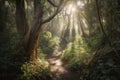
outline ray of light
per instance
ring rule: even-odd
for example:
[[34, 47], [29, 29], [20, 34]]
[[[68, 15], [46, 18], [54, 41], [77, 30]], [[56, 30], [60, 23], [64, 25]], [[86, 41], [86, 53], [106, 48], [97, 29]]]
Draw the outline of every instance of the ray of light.
[[[61, 31], [61, 33], [60, 37], [63, 38], [67, 29], [68, 29], [69, 25], [69, 21], [68, 21], [67, 17], [63, 16], [62, 19], [61, 23], [62, 22], [63, 23], [60, 33]], [[64, 24], [67, 23], [68, 23], [68, 24]]]
[[89, 32], [87, 22], [86, 23], [85, 19], [82, 20], [84, 26], [84, 30], [87, 35], [89, 35]]
[[62, 19], [60, 21], [60, 25], [59, 23], [60, 27], [59, 32], [61, 36], [62, 34], [63, 29], [64, 31], [63, 26], [64, 28], [64, 23]]
[[74, 25], [75, 27], [74, 26], [75, 30], [75, 34], [78, 35], [79, 34], [78, 31], [78, 25], [77, 24]]
[[79, 0], [77, 1], [77, 5], [81, 8], [83, 8], [84, 7], [84, 3]]
[[[81, 25], [86, 28], [83, 29], [87, 28], [87, 26], [86, 21], [82, 21], [82, 24], [80, 24], [79, 20], [77, 15], [81, 13], [79, 12], [81, 11], [76, 10], [79, 8], [77, 7], [83, 8], [84, 7], [84, 3], [79, 0], [78, 1], [75, 6], [74, 2], [72, 5], [72, 3], [67, 6], [64, 8], [64, 12], [62, 12], [62, 14], [61, 18], [59, 14], [59, 18], [60, 18], [58, 22], [60, 24], [55, 23], [56, 25], [54, 26], [58, 27], [57, 26], [59, 27], [55, 29], [55, 31], [59, 36], [60, 37], [63, 39], [63, 38], [67, 38], [68, 41], [70, 41], [74, 38], [76, 37], [74, 36], [80, 35], [81, 37], [82, 34]], [[67, 18], [68, 16], [71, 18]], [[66, 17], [66, 18], [64, 17], [65, 15]], [[66, 15], [67, 13], [67, 17]], [[78, 15], [80, 16], [82, 15]], [[57, 30], [58, 29], [60, 30]]]
[[76, 6], [72, 4], [69, 4], [68, 8], [67, 6], [66, 8], [66, 12], [68, 15], [73, 14], [76, 10]]
[[71, 41], [73, 32], [74, 21], [74, 17], [75, 16], [71, 15], [70, 26], [69, 30], [70, 29], [69, 34], [69, 38]]

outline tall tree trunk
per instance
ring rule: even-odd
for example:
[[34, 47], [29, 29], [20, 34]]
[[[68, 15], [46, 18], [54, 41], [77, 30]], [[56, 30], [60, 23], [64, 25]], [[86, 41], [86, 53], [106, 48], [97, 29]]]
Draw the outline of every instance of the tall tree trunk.
[[0, 32], [3, 32], [5, 25], [6, 18], [4, 17], [6, 17], [5, 12], [5, 0], [1, 0], [0, 3]]
[[34, 15], [33, 19], [32, 23], [33, 21], [31, 28], [29, 27], [26, 16], [25, 7], [24, 0], [16, 0], [16, 19], [17, 29], [20, 34], [22, 34], [23, 38], [23, 41], [20, 43], [22, 44], [20, 49], [18, 53], [18, 55], [22, 55], [23, 56], [19, 58], [21, 59], [25, 58], [26, 61], [32, 61], [36, 59], [37, 59], [37, 52], [39, 37], [40, 31], [41, 33], [42, 25], [43, 7], [38, 0], [34, 0]]
[[28, 31], [30, 27], [28, 25], [27, 18], [26, 18], [25, 5], [24, 0], [16, 0], [16, 23], [18, 32], [22, 35], [25, 35]]
[[42, 31], [42, 24], [43, 10], [43, 6], [39, 1], [35, 0], [34, 1], [34, 14], [33, 21], [31, 22], [33, 22], [30, 30], [26, 36], [25, 37], [23, 41], [23, 46], [25, 50], [25, 54], [27, 54], [26, 57], [27, 57], [27, 61], [31, 61], [36, 60], [38, 55], [37, 52], [38, 45], [39, 41], [39, 36], [40, 38], [39, 34], [40, 35]]

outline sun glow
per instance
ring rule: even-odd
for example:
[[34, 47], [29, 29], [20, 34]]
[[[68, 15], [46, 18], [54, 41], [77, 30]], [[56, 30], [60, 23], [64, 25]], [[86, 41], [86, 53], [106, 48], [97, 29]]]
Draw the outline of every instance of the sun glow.
[[69, 4], [69, 5], [66, 9], [67, 14], [71, 14], [75, 12], [76, 11], [76, 7], [72, 4]]
[[85, 4], [81, 1], [79, 0], [75, 3], [77, 4], [72, 3], [72, 2], [68, 4], [69, 5], [65, 8], [66, 10], [67, 15], [68, 14], [72, 14], [79, 10], [78, 7], [81, 8], [83, 8]]
[[88, 27], [87, 28], [88, 25], [86, 20], [84, 20], [84, 16], [82, 14], [84, 13], [82, 13], [84, 10], [84, 6], [85, 6], [84, 2], [83, 2], [80, 0], [75, 0], [74, 2], [70, 1], [72, 2], [69, 2], [63, 10], [62, 15], [64, 16], [60, 17], [62, 19], [59, 19], [59, 23], [60, 21], [59, 26], [59, 34], [57, 30], [56, 30], [58, 35], [62, 38], [67, 42], [72, 42], [70, 41], [74, 40], [75, 37], [79, 35], [80, 36], [84, 35], [84, 33], [87, 34], [89, 34]]
[[77, 1], [77, 5], [81, 8], [85, 7], [84, 6], [84, 3], [80, 1]]

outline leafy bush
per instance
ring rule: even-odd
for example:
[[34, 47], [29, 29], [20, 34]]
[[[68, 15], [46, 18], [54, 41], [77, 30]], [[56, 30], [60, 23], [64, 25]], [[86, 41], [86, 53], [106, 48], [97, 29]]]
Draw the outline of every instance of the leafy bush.
[[100, 45], [100, 44], [104, 45], [102, 44], [106, 43], [101, 40], [104, 39], [102, 35], [102, 33], [101, 35], [98, 31], [94, 31], [89, 37], [88, 39], [87, 37], [87, 41], [88, 45], [91, 49], [91, 50], [95, 51]]
[[44, 31], [46, 32], [43, 32], [43, 34], [42, 38], [40, 42], [40, 46], [42, 53], [46, 53], [47, 54], [52, 53], [55, 48], [59, 45], [59, 38], [55, 36], [51, 36], [53, 35], [48, 31]]
[[[15, 56], [19, 47], [19, 43], [21, 39], [20, 35], [14, 32], [15, 33], [10, 32], [9, 34], [7, 33], [0, 33], [0, 39], [1, 37], [0, 44], [0, 72], [1, 70], [0, 74], [2, 74], [2, 76], [0, 76], [0, 78], [1, 80], [5, 79], [6, 80], [10, 79], [14, 80], [22, 78], [20, 79], [25, 80], [37, 80], [34, 78], [39, 78], [41, 80], [46, 80], [46, 78], [50, 78], [51, 75], [49, 69], [50, 71], [49, 66], [49, 65], [47, 61], [45, 61], [45, 57], [46, 55], [42, 53], [39, 54], [39, 58], [42, 60], [38, 60], [32, 63], [25, 63], [23, 64], [22, 62], [18, 62], [14, 60], [14, 56]], [[38, 51], [41, 52], [41, 50]], [[21, 66], [22, 64], [22, 68]]]
[[[14, 57], [18, 49], [17, 49], [19, 45], [18, 44], [21, 38], [20, 39], [20, 35], [14, 32], [15, 33], [9, 32], [8, 33], [2, 32], [4, 33], [0, 33], [0, 40], [1, 38], [0, 43], [0, 74], [2, 74], [2, 76], [0, 76], [0, 79], [4, 79], [8, 80], [9, 78], [10, 77], [12, 79], [16, 78], [19, 74], [21, 74], [19, 70], [19, 65], [22, 64], [14, 61]], [[7, 77], [8, 79], [6, 79]]]
[[37, 79], [42, 80], [46, 80], [51, 78], [50, 67], [47, 61], [38, 59], [39, 60], [33, 61], [35, 62], [27, 63], [23, 64], [23, 66], [21, 68], [23, 72], [23, 75], [21, 77], [22, 80], [39, 80]]
[[102, 62], [95, 65], [97, 66], [95, 66], [91, 69], [86, 70], [88, 69], [86, 69], [83, 73], [83, 75], [81, 75], [81, 80], [119, 80], [120, 79], [119, 74], [120, 76], [120, 65], [119, 64], [115, 64], [117, 63], [113, 60], [111, 59], [109, 59], [105, 62]]
[[89, 52], [90, 51], [87, 45], [82, 39], [80, 36], [76, 36], [76, 38], [74, 42], [73, 43], [69, 43], [67, 47], [63, 52], [62, 57], [63, 60], [68, 62], [70, 67], [70, 68], [74, 70], [79, 69], [80, 66], [84, 64], [84, 65], [87, 64], [91, 56]]

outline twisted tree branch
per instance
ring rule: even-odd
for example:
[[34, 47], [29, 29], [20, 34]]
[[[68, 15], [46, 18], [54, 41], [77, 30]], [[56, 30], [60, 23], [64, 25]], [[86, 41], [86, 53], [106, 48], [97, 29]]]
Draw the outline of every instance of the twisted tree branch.
[[53, 2], [50, 0], [46, 0], [54, 7], [58, 7], [58, 5], [57, 5]]
[[46, 23], [53, 19], [64, 7], [67, 2], [67, 0], [65, 1], [66, 0], [61, 0], [57, 8], [53, 14], [44, 20], [43, 19], [42, 24]]

